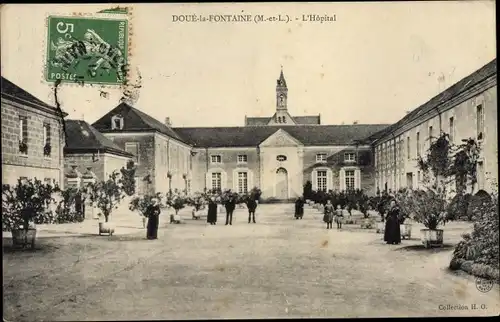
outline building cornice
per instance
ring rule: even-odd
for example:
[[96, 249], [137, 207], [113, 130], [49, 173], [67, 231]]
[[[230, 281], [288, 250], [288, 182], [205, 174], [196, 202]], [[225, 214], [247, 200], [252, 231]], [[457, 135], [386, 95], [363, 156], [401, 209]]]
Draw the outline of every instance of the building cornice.
[[382, 138], [373, 141], [373, 145], [379, 145], [391, 140], [400, 135], [434, 118], [439, 115], [480, 94], [497, 85], [496, 74], [486, 78], [474, 86], [445, 101], [416, 118], [388, 132]]
[[[41, 105], [33, 103], [11, 95], [2, 92], [2, 103], [6, 103], [14, 107], [19, 108], [26, 109], [26, 107], [34, 108], [36, 110], [31, 112], [39, 113], [43, 112], [51, 115], [57, 118], [61, 118], [60, 114], [55, 108], [51, 108]], [[62, 118], [68, 116], [68, 114], [62, 111]]]

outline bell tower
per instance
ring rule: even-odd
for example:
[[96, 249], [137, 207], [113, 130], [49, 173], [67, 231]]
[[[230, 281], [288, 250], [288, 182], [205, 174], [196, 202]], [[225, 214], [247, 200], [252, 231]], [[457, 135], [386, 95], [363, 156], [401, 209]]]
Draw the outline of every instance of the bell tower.
[[286, 111], [287, 109], [287, 105], [288, 91], [286, 83], [283, 72], [283, 68], [281, 65], [281, 71], [278, 81], [277, 79], [276, 94], [276, 107], [277, 111]]

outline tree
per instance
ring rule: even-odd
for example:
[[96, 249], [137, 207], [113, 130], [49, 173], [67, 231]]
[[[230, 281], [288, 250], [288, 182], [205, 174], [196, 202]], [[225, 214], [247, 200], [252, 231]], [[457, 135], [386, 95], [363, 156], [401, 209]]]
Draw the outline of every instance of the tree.
[[105, 218], [105, 222], [108, 222], [113, 209], [116, 209], [119, 204], [124, 197], [123, 189], [121, 185], [118, 171], [114, 171], [109, 177], [106, 181], [100, 181], [90, 185], [90, 201], [98, 207], [101, 211]]
[[135, 178], [136, 168], [135, 164], [133, 160], [129, 160], [126, 165], [126, 167], [122, 167], [120, 170], [121, 174], [121, 182], [123, 189], [124, 192], [129, 196], [133, 196], [136, 192], [135, 190], [136, 180]]

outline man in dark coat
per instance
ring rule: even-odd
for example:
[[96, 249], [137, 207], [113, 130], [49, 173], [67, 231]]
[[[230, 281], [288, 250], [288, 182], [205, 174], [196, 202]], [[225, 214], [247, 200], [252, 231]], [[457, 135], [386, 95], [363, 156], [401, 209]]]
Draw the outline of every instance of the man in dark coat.
[[257, 202], [254, 197], [250, 197], [247, 202], [247, 206], [249, 214], [248, 221], [248, 223], [250, 223], [252, 218], [254, 224], [255, 223], [256, 223], [255, 217], [255, 213], [257, 206]]
[[302, 219], [304, 212], [304, 200], [300, 197], [296, 200], [295, 205], [295, 218], [298, 219]]
[[387, 214], [384, 236], [384, 241], [388, 244], [400, 244], [401, 242], [400, 222], [399, 219], [400, 215], [400, 211], [396, 204], [396, 200], [391, 200], [390, 205], [390, 209]]
[[212, 225], [216, 225], [217, 219], [217, 204], [214, 197], [211, 197], [209, 200], [208, 207], [207, 222], [211, 224]]
[[159, 216], [161, 211], [157, 200], [153, 198], [152, 202], [153, 203], [147, 207], [146, 213], [148, 218], [147, 229], [147, 239], [157, 239], [157, 235], [159, 222]]
[[225, 203], [226, 215], [226, 221], [225, 225], [232, 225], [233, 212], [234, 212], [236, 206], [236, 202], [234, 197], [232, 194]]

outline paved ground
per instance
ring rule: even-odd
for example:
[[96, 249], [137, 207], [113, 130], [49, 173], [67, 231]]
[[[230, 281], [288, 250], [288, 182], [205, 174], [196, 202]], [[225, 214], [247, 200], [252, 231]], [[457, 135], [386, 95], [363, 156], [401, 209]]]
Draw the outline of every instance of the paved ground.
[[470, 228], [466, 223], [452, 223], [445, 226], [445, 247], [440, 250], [422, 250], [418, 237], [398, 245], [385, 245], [373, 230], [362, 230], [354, 226], [346, 226], [343, 231], [327, 230], [321, 221], [322, 216], [315, 210], [307, 210], [303, 220], [296, 221], [292, 217], [293, 205], [259, 205], [256, 224], [247, 224], [244, 210], [236, 210], [233, 226], [224, 226], [221, 217], [217, 226], [206, 225], [205, 221], [190, 221], [182, 225], [167, 225], [164, 219], [157, 241], [144, 240], [145, 231], [140, 229], [130, 235], [97, 236], [86, 233], [76, 236], [40, 235], [37, 251], [14, 252], [4, 245], [4, 316], [7, 321], [159, 319], [305, 317], [465, 316], [482, 315], [498, 315], [500, 298], [497, 284], [490, 292], [482, 293], [476, 289], [474, 278], [462, 273], [447, 272], [453, 244], [457, 242], [461, 233]]

